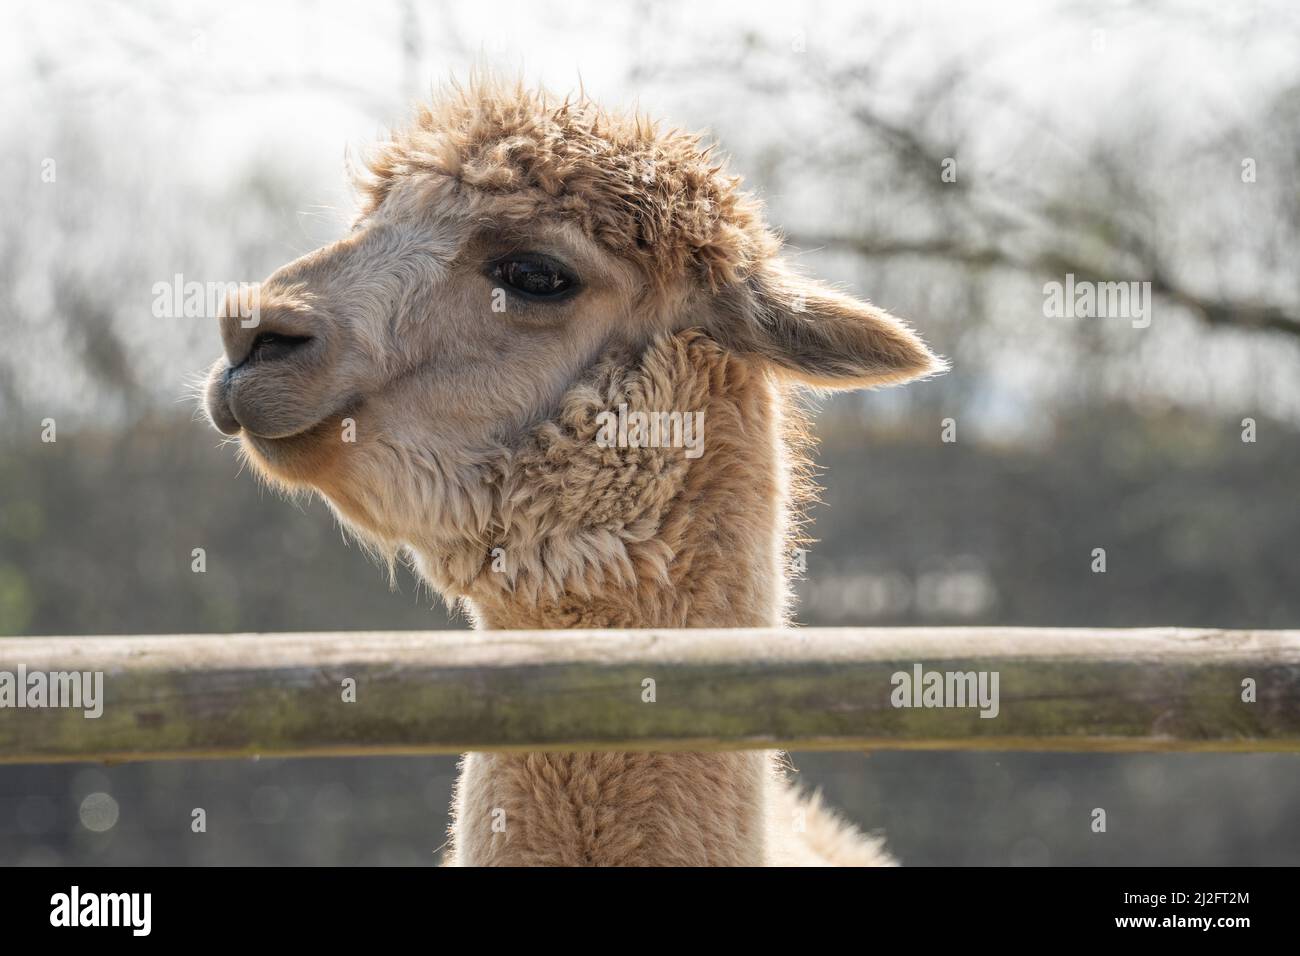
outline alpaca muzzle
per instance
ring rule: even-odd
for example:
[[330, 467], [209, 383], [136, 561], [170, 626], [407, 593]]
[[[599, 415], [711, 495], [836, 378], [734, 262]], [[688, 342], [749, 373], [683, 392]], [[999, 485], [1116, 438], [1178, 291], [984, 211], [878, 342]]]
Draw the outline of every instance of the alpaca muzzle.
[[224, 434], [234, 435], [244, 431], [267, 440], [291, 437], [317, 424], [336, 404], [331, 343], [333, 338], [317, 311], [295, 302], [274, 303], [263, 308], [257, 324], [241, 321], [238, 316], [220, 319], [224, 354], [210, 369], [205, 397], [208, 415], [214, 426]]
[[209, 374], [205, 397], [205, 406], [209, 419], [215, 428], [224, 435], [231, 436], [238, 435], [243, 428], [235, 417], [230, 407], [228, 397], [228, 382], [230, 366], [220, 359]]

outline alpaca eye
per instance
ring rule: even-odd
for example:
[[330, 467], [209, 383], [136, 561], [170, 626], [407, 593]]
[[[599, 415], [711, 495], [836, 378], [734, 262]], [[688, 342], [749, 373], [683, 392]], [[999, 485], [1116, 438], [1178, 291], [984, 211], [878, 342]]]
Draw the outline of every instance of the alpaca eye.
[[496, 261], [491, 270], [492, 277], [527, 298], [546, 299], [557, 299], [575, 290], [578, 284], [576, 279], [560, 264], [546, 257], [536, 255], [512, 256]]

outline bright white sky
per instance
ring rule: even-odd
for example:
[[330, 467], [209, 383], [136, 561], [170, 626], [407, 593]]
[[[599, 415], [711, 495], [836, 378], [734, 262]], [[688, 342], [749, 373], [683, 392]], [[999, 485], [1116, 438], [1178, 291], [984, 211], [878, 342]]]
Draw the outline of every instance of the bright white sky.
[[[5, 123], [46, 115], [53, 105], [176, 130], [176, 112], [194, 115], [180, 142], [168, 144], [189, 162], [218, 166], [261, 137], [307, 157], [338, 157], [344, 142], [365, 143], [400, 115], [411, 94], [447, 75], [463, 76], [470, 62], [485, 62], [563, 90], [581, 82], [600, 99], [625, 102], [634, 95], [647, 110], [693, 126], [731, 126], [685, 76], [628, 88], [632, 63], [675, 62], [733, 48], [741, 34], [751, 31], [780, 45], [802, 34], [806, 57], [851, 62], [882, 37], [896, 37], [898, 51], [886, 73], [897, 84], [925, 83], [952, 54], [963, 53], [978, 65], [984, 79], [1080, 124], [1103, 122], [1109, 109], [1122, 109], [1133, 84], [1166, 86], [1168, 110], [1227, 113], [1245, 112], [1297, 57], [1294, 29], [1300, 10], [1294, 3], [1165, 3], [1152, 15], [1136, 2], [1086, 4], [1032, 0], [791, 3], [787, 0], [618, 4], [606, 0], [413, 2], [420, 54], [415, 77], [406, 76], [401, 46], [409, 25], [402, 0], [199, 0], [189, 3], [36, 0], [0, 5], [0, 102]], [[42, 91], [58, 96], [57, 103], [43, 102]]]
[[[356, 151], [381, 135], [429, 85], [482, 62], [565, 91], [578, 83], [606, 103], [638, 102], [646, 111], [692, 128], [710, 127], [749, 168], [754, 158], [785, 143], [830, 135], [815, 103], [750, 94], [726, 75], [697, 82], [689, 64], [738, 52], [747, 32], [766, 38], [779, 55], [761, 60], [774, 81], [819, 61], [869, 63], [879, 71], [876, 88], [902, 99], [958, 55], [975, 68], [970, 82], [1007, 92], [1060, 127], [1082, 132], [1112, 122], [1143, 90], [1185, 134], [1183, 152], [1228, 120], [1250, 115], [1283, 82], [1295, 80], [1300, 7], [1287, 0], [1263, 3], [1088, 3], [1014, 0], [974, 3], [913, 0], [865, 4], [744, 1], [617, 4], [608, 0], [431, 2], [315, 0], [199, 0], [191, 3], [34, 0], [0, 5], [0, 159], [28, 170], [58, 150], [72, 128], [98, 147], [113, 144], [101, 162], [121, 188], [88, 201], [85, 235], [47, 235], [46, 249], [32, 248], [33, 272], [46, 268], [42, 257], [75, 254], [78, 237], [93, 249], [121, 241], [146, 243], [149, 237], [104, 237], [97, 223], [138, 202], [138, 177], [146, 170], [176, 216], [194, 216], [191, 234], [209, 224], [197, 210], [202, 198], [259, 165], [275, 167], [308, 197], [297, 254], [338, 234], [340, 214], [313, 211], [350, 205], [342, 174], [345, 148]], [[133, 358], [171, 368], [216, 350], [214, 329], [190, 327], [146, 343]], [[23, 386], [40, 392], [69, 377], [50, 330], [31, 326], [21, 346], [42, 357]], [[990, 116], [982, 145], [991, 164], [1015, 160], [999, 153], [1001, 117]], [[804, 196], [768, 195], [777, 220], [808, 211]], [[34, 304], [51, 298], [34, 275], [18, 278]], [[999, 373], [1007, 386], [1030, 373], [1020, 363]], [[0, 176], [0, 189], [27, 188], [24, 174]], [[1254, 376], [1248, 354], [1235, 356], [1242, 382]], [[111, 310], [129, 322], [141, 311], [133, 304]], [[158, 390], [175, 395], [181, 383], [167, 379]], [[404, 56], [403, 43], [414, 35], [416, 56]], [[1024, 407], [1018, 390], [1001, 404]], [[194, 208], [174, 203], [190, 189]], [[1295, 396], [1281, 413], [1300, 415]], [[652, 68], [650, 79], [633, 74], [636, 68]], [[186, 233], [184, 218], [167, 227]], [[883, 37], [890, 55], [878, 60]]]

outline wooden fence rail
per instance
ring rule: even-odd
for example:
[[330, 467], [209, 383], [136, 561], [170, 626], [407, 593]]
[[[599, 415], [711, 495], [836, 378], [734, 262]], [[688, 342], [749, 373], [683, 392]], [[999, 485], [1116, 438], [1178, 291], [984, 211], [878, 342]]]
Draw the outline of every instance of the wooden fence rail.
[[[454, 753], [466, 750], [953, 749], [1092, 751], [1300, 751], [1300, 631], [1122, 630], [997, 628], [834, 629], [328, 633], [0, 639], [0, 763], [262, 756]], [[998, 674], [996, 716], [982, 717], [980, 707], [895, 707], [903, 688], [897, 674], [914, 675], [921, 672]], [[102, 716], [91, 718], [81, 709], [25, 706], [42, 673], [103, 673]]]

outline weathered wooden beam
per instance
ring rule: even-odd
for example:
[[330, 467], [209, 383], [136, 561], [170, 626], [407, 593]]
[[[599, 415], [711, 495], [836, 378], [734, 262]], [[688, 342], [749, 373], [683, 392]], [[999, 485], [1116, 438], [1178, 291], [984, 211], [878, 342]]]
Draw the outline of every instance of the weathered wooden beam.
[[[104, 673], [103, 716], [90, 720], [81, 710], [0, 707], [0, 762], [112, 761], [211, 757], [454, 753], [466, 750], [953, 749], [1092, 751], [1300, 751], [1300, 631], [1120, 630], [992, 628], [837, 629], [326, 633], [0, 639], [0, 673], [70, 671]], [[898, 673], [913, 674], [917, 664], [925, 671], [998, 673], [997, 717], [982, 718], [977, 708], [895, 707]], [[1243, 681], [1254, 681], [1255, 702], [1243, 701]], [[345, 702], [344, 681], [355, 680], [355, 702]]]

